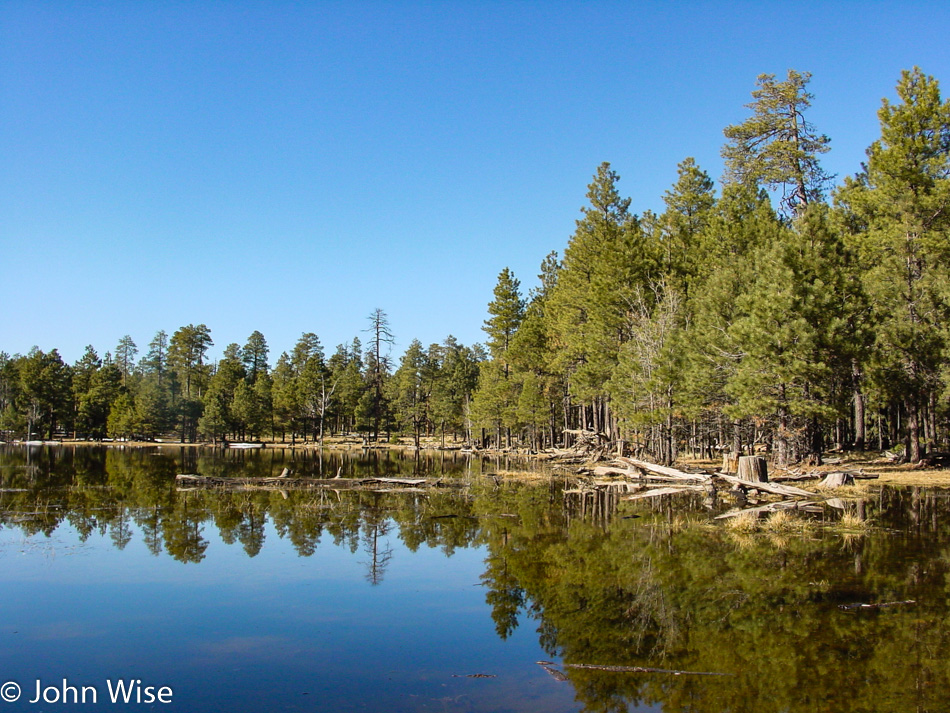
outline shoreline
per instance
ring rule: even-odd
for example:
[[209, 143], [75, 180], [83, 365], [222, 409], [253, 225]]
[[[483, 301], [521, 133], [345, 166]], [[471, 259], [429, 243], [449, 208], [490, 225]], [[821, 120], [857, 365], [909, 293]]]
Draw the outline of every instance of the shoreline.
[[[919, 468], [893, 462], [875, 451], [837, 456], [841, 461], [820, 466], [799, 466], [800, 470], [824, 476], [832, 472], [845, 471], [858, 472], [878, 476], [861, 487], [871, 487], [875, 484], [916, 487], [950, 487], [950, 468]], [[39, 443], [17, 442], [0, 442], [0, 445], [20, 446], [136, 448], [216, 449], [225, 450], [321, 450], [320, 444], [315, 441], [298, 441], [294, 443], [277, 441], [254, 442], [253, 447], [229, 448], [225, 443], [156, 441], [102, 441], [75, 439], [64, 439]], [[464, 449], [460, 444], [441, 446], [440, 440], [422, 442], [419, 452], [455, 453], [485, 457], [511, 457], [547, 463], [551, 461], [551, 454], [510, 451]], [[410, 438], [396, 443], [381, 441], [366, 445], [360, 437], [337, 436], [325, 439], [321, 449], [339, 451], [368, 450], [417, 451]], [[682, 458], [675, 461], [678, 467], [709, 470], [719, 468], [716, 461]]]

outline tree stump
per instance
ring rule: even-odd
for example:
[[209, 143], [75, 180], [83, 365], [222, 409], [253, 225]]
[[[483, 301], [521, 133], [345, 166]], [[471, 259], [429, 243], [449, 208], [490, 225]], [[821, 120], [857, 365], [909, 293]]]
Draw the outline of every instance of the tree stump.
[[737, 456], [731, 453], [723, 452], [722, 472], [728, 474], [735, 474], [737, 471]]
[[852, 473], [842, 472], [830, 472], [820, 484], [820, 487], [832, 488], [850, 485], [854, 485], [854, 479]]
[[743, 480], [751, 482], [768, 482], [767, 467], [767, 463], [765, 458], [761, 456], [743, 456], [738, 458], [738, 477]]

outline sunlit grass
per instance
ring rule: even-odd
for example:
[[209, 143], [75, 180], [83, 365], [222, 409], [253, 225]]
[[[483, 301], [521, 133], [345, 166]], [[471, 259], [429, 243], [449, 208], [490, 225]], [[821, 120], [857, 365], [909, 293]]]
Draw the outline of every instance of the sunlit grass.
[[851, 513], [845, 513], [836, 524], [839, 529], [854, 532], [861, 532], [865, 531], [871, 527], [871, 523], [866, 519], [862, 519], [855, 514]]
[[759, 531], [759, 522], [756, 513], [745, 513], [726, 520], [725, 526], [728, 531], [738, 534], [749, 534]]

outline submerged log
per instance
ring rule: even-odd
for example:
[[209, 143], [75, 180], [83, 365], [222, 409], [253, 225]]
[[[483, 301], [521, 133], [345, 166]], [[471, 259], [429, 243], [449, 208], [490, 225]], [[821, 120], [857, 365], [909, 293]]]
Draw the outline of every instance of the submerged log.
[[715, 672], [706, 672], [675, 670], [648, 667], [632, 666], [599, 665], [594, 664], [566, 663], [561, 665], [565, 668], [570, 668], [625, 673], [657, 673], [679, 675], [722, 676], [734, 675], [734, 674]]
[[772, 503], [756, 507], [729, 511], [716, 517], [716, 520], [742, 516], [747, 515], [777, 512], [781, 510], [802, 510], [808, 512], [820, 512], [821, 508], [816, 509], [817, 501], [806, 501], [792, 500]]
[[623, 497], [624, 500], [635, 500], [666, 495], [671, 495], [686, 492], [701, 492], [704, 490], [702, 486], [682, 485], [681, 486], [658, 488], [645, 491]]
[[538, 664], [550, 675], [556, 680], [560, 682], [565, 682], [569, 680], [565, 674], [551, 667], [551, 662], [538, 661]]
[[870, 604], [864, 603], [856, 603], [839, 605], [839, 609], [846, 610], [858, 610], [884, 608], [889, 607], [903, 605], [909, 605], [916, 604], [916, 600], [903, 600], [901, 601], [895, 601]]
[[237, 490], [287, 490], [325, 488], [337, 490], [356, 489], [375, 489], [394, 485], [412, 488], [453, 486], [460, 487], [467, 484], [462, 481], [446, 481], [442, 479], [373, 477], [369, 478], [332, 478], [328, 479], [312, 478], [270, 477], [248, 478], [231, 478], [190, 474], [178, 474], [175, 479], [179, 487], [198, 488], [217, 488]]

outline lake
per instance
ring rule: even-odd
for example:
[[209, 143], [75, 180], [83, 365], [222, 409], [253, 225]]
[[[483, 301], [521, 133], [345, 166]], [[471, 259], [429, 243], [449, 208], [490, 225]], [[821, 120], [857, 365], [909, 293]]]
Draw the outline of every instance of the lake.
[[[107, 709], [205, 711], [944, 711], [948, 709], [949, 499], [947, 490], [877, 488], [862, 497], [867, 523], [843, 529], [833, 508], [804, 528], [749, 533], [712, 523], [700, 498], [626, 502], [616, 497], [564, 495], [561, 475], [528, 484], [499, 477], [534, 465], [440, 453], [419, 456], [393, 451], [306, 452], [275, 449], [238, 452], [188, 448], [5, 447], [0, 447], [0, 612], [0, 696], [21, 695], [9, 710]], [[178, 490], [175, 473], [227, 476], [275, 476], [285, 466], [304, 477], [428, 476], [457, 486], [419, 491], [279, 491]], [[617, 671], [576, 665], [651, 669]]]

